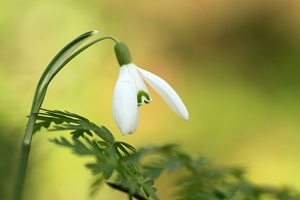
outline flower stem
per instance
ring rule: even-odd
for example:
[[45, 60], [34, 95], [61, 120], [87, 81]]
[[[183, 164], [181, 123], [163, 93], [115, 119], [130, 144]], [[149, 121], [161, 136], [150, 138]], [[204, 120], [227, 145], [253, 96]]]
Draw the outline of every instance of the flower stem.
[[131, 200], [133, 200], [132, 196], [129, 192], [128, 197], [128, 199]]
[[20, 154], [18, 169], [16, 177], [15, 184], [12, 196], [12, 200], [22, 200], [22, 195], [28, 162], [31, 147], [31, 143], [34, 130], [34, 126], [39, 112], [42, 104], [45, 97], [48, 86], [51, 81], [64, 66], [80, 53], [92, 45], [92, 44], [84, 48], [80, 49], [74, 53], [75, 50], [86, 40], [97, 33], [97, 31], [91, 31], [83, 34], [79, 36], [72, 41], [68, 44], [54, 57], [45, 70], [42, 75], [38, 83], [33, 100], [33, 101], [23, 140], [21, 147]]
[[15, 186], [13, 194], [13, 200], [20, 200], [22, 196], [23, 188], [26, 172], [31, 145], [32, 136], [36, 119], [37, 114], [33, 114], [33, 112], [29, 117], [28, 123], [25, 131], [25, 135], [21, 146], [20, 162], [18, 166], [18, 173], [16, 179]]
[[31, 147], [31, 143], [34, 130], [34, 127], [37, 117], [46, 94], [47, 88], [51, 81], [63, 67], [79, 54], [91, 46], [103, 40], [109, 39], [114, 41], [115, 43], [119, 43], [118, 39], [112, 36], [106, 36], [95, 40], [87, 44], [79, 49], [80, 50], [75, 51], [80, 45], [90, 37], [96, 34], [98, 31], [91, 31], [83, 34], [79, 36], [72, 41], [68, 44], [54, 57], [45, 70], [42, 75], [38, 83], [35, 93], [25, 133], [21, 147], [20, 157], [19, 161], [18, 170], [16, 178], [15, 186], [12, 197], [13, 200], [22, 200], [22, 195], [28, 162]]

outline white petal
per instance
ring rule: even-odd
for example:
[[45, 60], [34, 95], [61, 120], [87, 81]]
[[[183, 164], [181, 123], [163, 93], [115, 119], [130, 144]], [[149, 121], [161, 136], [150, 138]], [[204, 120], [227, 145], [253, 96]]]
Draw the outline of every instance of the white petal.
[[138, 72], [135, 65], [131, 63], [125, 66], [129, 69], [128, 70], [130, 75], [134, 81], [135, 85], [137, 89], [137, 98], [138, 104], [139, 106], [145, 103], [150, 103], [152, 100], [149, 92], [144, 82], [141, 77], [141, 76]]
[[185, 120], [189, 120], [189, 114], [184, 104], [177, 93], [176, 92], [166, 81], [152, 73], [137, 67], [136, 68], [142, 76], [145, 81], [158, 93], [162, 96], [162, 97], [172, 109], [172, 110]]
[[129, 74], [128, 69], [125, 67], [120, 67], [120, 70], [118, 79], [115, 87], [113, 99], [113, 115], [118, 126], [118, 127], [124, 135], [131, 133], [132, 133], [136, 130], [137, 126], [138, 118], [138, 112], [136, 92], [136, 88], [134, 82]]

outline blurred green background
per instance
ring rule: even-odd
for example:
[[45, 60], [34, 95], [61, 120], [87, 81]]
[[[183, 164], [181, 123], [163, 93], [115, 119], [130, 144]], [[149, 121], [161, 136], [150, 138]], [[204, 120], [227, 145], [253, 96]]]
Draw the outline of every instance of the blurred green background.
[[[109, 1], [31, 0], [27, 1], [15, 0], [2, 0], [0, 16], [0, 106], [1, 129], [0, 136], [0, 193], [1, 199], [8, 199], [16, 167], [17, 156], [36, 84], [44, 68], [56, 53], [68, 42], [78, 35], [89, 30], [99, 29], [101, 35], [112, 34], [129, 45], [135, 64], [159, 75], [169, 82], [180, 94], [190, 113], [190, 120], [186, 122], [177, 117], [157, 94], [151, 89], [153, 102], [141, 108], [140, 122], [137, 132], [133, 135], [122, 137], [114, 122], [111, 111], [113, 90], [118, 74], [118, 65], [114, 56], [112, 41], [106, 41], [91, 48], [73, 61], [55, 78], [48, 91], [43, 108], [67, 110], [86, 116], [93, 121], [106, 126], [121, 140], [128, 142], [137, 147], [150, 144], [179, 143], [186, 151], [196, 154], [200, 153], [211, 158], [216, 164], [244, 166], [248, 172], [249, 179], [259, 184], [289, 185], [300, 191], [300, 134], [300, 1], [264, 0], [241, 1], [233, 0], [138, 1]], [[88, 199], [88, 190], [92, 175], [83, 166], [86, 159], [78, 158], [65, 149], [60, 148], [47, 141], [59, 134], [42, 131], [34, 137], [25, 192], [25, 200], [43, 200]], [[160, 199], [172, 199], [172, 184], [166, 175], [158, 183]], [[96, 199], [127, 199], [124, 195], [104, 187]]]

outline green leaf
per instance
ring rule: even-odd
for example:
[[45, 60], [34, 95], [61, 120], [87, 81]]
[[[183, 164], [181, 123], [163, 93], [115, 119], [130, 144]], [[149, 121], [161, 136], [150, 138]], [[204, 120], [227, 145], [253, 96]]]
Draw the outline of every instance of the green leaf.
[[105, 141], [109, 142], [111, 143], [115, 141], [115, 140], [112, 134], [107, 128], [103, 126], [99, 127], [95, 125], [93, 126], [95, 126], [93, 130], [99, 137]]
[[116, 148], [121, 150], [122, 152], [128, 156], [130, 156], [130, 153], [123, 147], [121, 143], [117, 142], [115, 144]]
[[102, 163], [98, 162], [96, 163], [90, 163], [86, 164], [86, 167], [91, 170], [93, 174], [98, 174], [104, 172], [106, 166], [105, 163]]
[[127, 143], [123, 142], [117, 142], [119, 143], [123, 146], [124, 146], [133, 152], [136, 152], [136, 149], [134, 147]]
[[55, 139], [49, 140], [52, 142], [58, 145], [66, 147], [71, 148], [75, 154], [82, 155], [93, 155], [94, 153], [84, 144], [79, 140], [75, 138], [72, 139], [73, 143], [69, 142], [66, 138], [62, 137], [61, 137], [59, 141], [59, 139]]
[[153, 199], [158, 200], [159, 200], [159, 198], [156, 192], [157, 191], [155, 187], [153, 186], [154, 182], [153, 180], [149, 180], [143, 184], [142, 187], [143, 190], [146, 196], [149, 197], [151, 196]]
[[56, 139], [49, 140], [52, 142], [58, 145], [66, 147], [71, 147], [72, 149], [73, 146], [68, 140], [63, 137], [61, 137], [60, 140], [55, 138]]
[[76, 49], [85, 41], [90, 37], [96, 34], [98, 32], [96, 31], [91, 31], [83, 34], [79, 36], [72, 41], [63, 48], [52, 60], [48, 65], [42, 75], [40, 79], [36, 89], [32, 108], [31, 113], [38, 113], [39, 111], [45, 96], [48, 85], [55, 76], [68, 62], [74, 58], [74, 57], [71, 56]]
[[[49, 128], [49, 131], [63, 131], [70, 130], [73, 137], [84, 137], [85, 135], [92, 136], [92, 132], [95, 132], [102, 139], [109, 142], [114, 142], [114, 138], [110, 131], [104, 127], [100, 127], [86, 119], [86, 118], [76, 114], [67, 111], [63, 111], [53, 110], [53, 111], [45, 109], [41, 109], [41, 111], [38, 115], [37, 118], [38, 122], [35, 125], [35, 129], [36, 131], [41, 129], [42, 127]], [[56, 124], [52, 127], [51, 124]]]
[[115, 167], [114, 165], [109, 165], [105, 168], [107, 169], [104, 169], [103, 177], [106, 179], [109, 179], [113, 172]]

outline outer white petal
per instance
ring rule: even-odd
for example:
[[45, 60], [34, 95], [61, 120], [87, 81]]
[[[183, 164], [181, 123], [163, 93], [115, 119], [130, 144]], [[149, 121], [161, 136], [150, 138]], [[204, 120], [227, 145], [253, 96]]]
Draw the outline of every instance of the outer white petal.
[[124, 135], [131, 133], [132, 133], [136, 130], [137, 126], [138, 118], [138, 112], [136, 92], [136, 88], [133, 80], [130, 75], [126, 66], [121, 66], [120, 69], [119, 76], [114, 90], [113, 101], [113, 115], [118, 126], [118, 127]]
[[[149, 92], [145, 84], [136, 68], [138, 68], [133, 64], [131, 63], [125, 66], [129, 69], [128, 70], [130, 75], [134, 81], [137, 89], [137, 96], [141, 95], [141, 92], [145, 94], [145, 96], [142, 95], [140, 100], [142, 101], [137, 103], [139, 104], [137, 105], [141, 105], [145, 103], [150, 103], [152, 100]], [[138, 98], [139, 100], [139, 97]]]
[[166, 81], [152, 73], [142, 69], [138, 67], [136, 67], [136, 68], [149, 85], [158, 93], [162, 96], [162, 97], [172, 109], [172, 110], [185, 120], [189, 120], [189, 114], [184, 104], [179, 96], [176, 92]]

